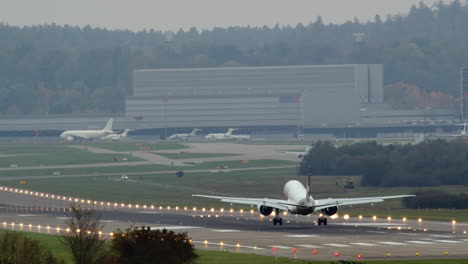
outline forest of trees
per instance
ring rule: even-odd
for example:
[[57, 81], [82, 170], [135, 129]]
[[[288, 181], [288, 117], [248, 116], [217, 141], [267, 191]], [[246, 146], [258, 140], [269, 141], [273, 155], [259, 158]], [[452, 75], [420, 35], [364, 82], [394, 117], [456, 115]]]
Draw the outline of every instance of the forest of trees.
[[[47, 25], [18, 27], [0, 24], [0, 104], [0, 114], [20, 115], [25, 114], [115, 113], [124, 112], [124, 97], [132, 94], [132, 70], [140, 68], [221, 67], [361, 63], [380, 63], [384, 65], [384, 82], [388, 85], [386, 94], [399, 97], [407, 95], [408, 89], [393, 89], [395, 83], [403, 83], [403, 87], [417, 87], [432, 97], [431, 101], [448, 101], [440, 107], [451, 107], [458, 94], [459, 67], [468, 65], [468, 4], [464, 1], [454, 1], [446, 5], [441, 1], [432, 7], [421, 4], [412, 7], [406, 15], [399, 15], [382, 18], [377, 14], [372, 22], [361, 22], [356, 19], [340, 25], [324, 23], [321, 17], [311, 19], [311, 23], [292, 26], [216, 28], [200, 31], [195, 28], [170, 34], [155, 30], [136, 32], [118, 30], [112, 31], [100, 28]], [[393, 105], [402, 108], [425, 107], [408, 101], [405, 105]], [[359, 35], [362, 39], [357, 41], [355, 32]]]
[[314, 175], [362, 175], [361, 186], [380, 186], [384, 187], [409, 186], [468, 185], [468, 143], [464, 141], [429, 140], [419, 144], [393, 145], [382, 145], [375, 142], [359, 143], [336, 147], [329, 141], [320, 141], [315, 144], [309, 153], [303, 158], [300, 168], [300, 174], [307, 175], [309, 166]]

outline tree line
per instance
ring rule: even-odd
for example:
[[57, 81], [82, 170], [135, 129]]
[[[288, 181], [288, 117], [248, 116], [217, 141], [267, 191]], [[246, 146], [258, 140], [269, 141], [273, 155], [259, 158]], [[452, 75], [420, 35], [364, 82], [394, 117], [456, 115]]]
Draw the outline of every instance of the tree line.
[[314, 175], [362, 175], [361, 186], [377, 186], [386, 187], [409, 186], [468, 185], [468, 143], [464, 141], [455, 141], [449, 142], [442, 140], [429, 140], [418, 144], [390, 145], [384, 145], [374, 142], [358, 143], [336, 147], [330, 141], [318, 141], [302, 160], [299, 172], [305, 176], [310, 166]]
[[439, 208], [460, 209], [468, 209], [468, 193], [464, 193], [454, 194], [443, 191], [431, 190], [429, 191], [418, 191], [414, 193], [417, 196], [413, 197], [408, 197], [403, 199], [403, 203], [406, 208], [419, 209], [424, 208], [424, 209], [428, 208], [435, 209]]
[[[132, 70], [142, 68], [220, 67], [239, 66], [255, 66], [378, 63], [384, 65], [384, 82], [389, 85], [400, 82], [419, 87], [426, 92], [446, 95], [455, 97], [459, 96], [458, 85], [460, 66], [468, 67], [468, 7], [467, 2], [457, 0], [449, 3], [440, 2], [430, 7], [423, 3], [413, 6], [406, 15], [389, 16], [384, 19], [377, 14], [372, 22], [361, 22], [357, 19], [341, 24], [326, 24], [321, 17], [311, 18], [314, 22], [292, 26], [215, 28], [211, 30], [200, 30], [193, 28], [187, 31], [180, 30], [172, 34], [156, 30], [136, 32], [125, 30], [109, 30], [87, 26], [82, 28], [67, 25], [59, 26], [54, 24], [18, 27], [0, 23], [0, 114], [59, 114], [82, 113], [116, 113], [124, 111], [124, 97], [132, 94]], [[410, 102], [406, 107], [422, 107]], [[397, 97], [405, 97], [405, 93], [397, 93]]]

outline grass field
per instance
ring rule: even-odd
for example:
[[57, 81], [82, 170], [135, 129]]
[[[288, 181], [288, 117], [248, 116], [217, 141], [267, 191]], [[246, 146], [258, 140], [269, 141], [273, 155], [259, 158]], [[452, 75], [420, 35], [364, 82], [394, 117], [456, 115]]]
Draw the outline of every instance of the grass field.
[[[267, 256], [248, 254], [242, 254], [229, 252], [197, 250], [197, 253], [200, 257], [196, 264], [249, 264], [253, 263], [258, 264], [268, 264], [272, 263], [281, 264], [299, 263], [308, 264], [306, 263], [315, 264], [324, 264], [339, 263], [339, 261], [329, 262], [331, 261], [305, 261], [282, 257], [278, 257], [277, 262], [273, 256]], [[59, 240], [59, 236], [26, 232], [20, 232], [21, 234], [39, 240], [41, 244], [50, 249], [55, 256], [63, 259], [66, 264], [70, 264], [73, 263], [71, 255]], [[431, 260], [423, 259], [421, 260], [392, 260], [370, 261], [360, 261], [361, 263], [376, 264], [464, 264], [468, 263], [468, 259], [441, 259]], [[0, 229], [0, 236], [6, 231], [1, 229]]]
[[[295, 174], [295, 168], [287, 168], [285, 169], [273, 169], [249, 171], [236, 171], [221, 173], [191, 173], [187, 170], [183, 178], [177, 178], [174, 173], [147, 175], [130, 176], [127, 182], [120, 182], [120, 176], [98, 177], [78, 177], [63, 179], [48, 179], [28, 180], [26, 184], [21, 184], [17, 181], [3, 181], [3, 185], [71, 196], [83, 197], [88, 199], [132, 203], [160, 205], [199, 206], [221, 206], [216, 201], [203, 199], [194, 199], [191, 195], [195, 193], [250, 196], [265, 195], [275, 198], [280, 198], [283, 189], [277, 182], [283, 182]], [[269, 182], [264, 179], [277, 179]]]
[[[204, 194], [247, 197], [259, 197], [282, 198], [282, 189], [285, 182], [291, 179], [298, 179], [305, 182], [305, 177], [297, 176], [295, 167], [288, 168], [238, 171], [212, 173], [208, 172], [201, 173], [184, 170], [185, 174], [183, 178], [177, 178], [174, 173], [134, 175], [129, 175], [129, 182], [120, 182], [120, 176], [77, 177], [62, 179], [49, 179], [27, 180], [27, 184], [21, 184], [17, 181], [2, 181], [3, 185], [89, 199], [117, 202], [160, 205], [210, 207], [230, 207], [230, 205], [213, 200], [200, 198], [192, 199], [191, 194]], [[416, 219], [420, 217], [427, 220], [440, 220], [449, 221], [455, 219], [459, 221], [468, 221], [468, 210], [460, 210], [440, 209], [424, 210], [404, 209], [400, 199], [395, 199], [373, 205], [358, 205], [351, 207], [342, 207], [339, 211], [339, 215], [348, 214], [352, 216], [373, 216], [384, 217], [391, 216], [395, 219], [403, 217]], [[313, 176], [312, 192], [315, 198], [376, 196], [400, 194], [410, 194], [417, 189], [407, 187], [397, 188], [359, 188], [351, 190], [345, 190], [341, 183], [348, 177]], [[426, 190], [434, 189], [455, 192], [466, 191], [466, 187], [460, 186], [444, 186], [436, 187], [419, 188]], [[239, 165], [249, 166], [238, 161]], [[233, 208], [243, 208], [238, 205]], [[273, 161], [264, 161], [269, 163]]]
[[239, 156], [241, 154], [221, 153], [194, 153], [188, 152], [172, 153], [168, 153], [158, 152], [155, 154], [171, 159], [183, 159], [202, 158], [221, 157], [235, 156]]
[[173, 142], [157, 141], [152, 141], [148, 142], [144, 141], [131, 141], [127, 142], [99, 142], [82, 144], [84, 145], [106, 149], [114, 151], [123, 152], [143, 150], [150, 151], [169, 150], [184, 149], [188, 147], [178, 143]]
[[139, 161], [141, 159], [125, 154], [98, 154], [89, 152], [82, 150], [70, 148], [61, 145], [45, 144], [16, 145], [2, 144], [0, 149], [0, 155], [14, 155], [12, 156], [0, 156], [0, 167], [8, 167], [13, 164], [20, 167], [31, 166], [67, 165], [82, 164], [91, 164], [112, 162], [114, 158], [125, 158], [129, 161]]
[[55, 172], [59, 172], [63, 175], [76, 175], [93, 174], [102, 175], [120, 173], [120, 174], [131, 173], [146, 173], [166, 171], [191, 170], [209, 170], [218, 168], [220, 166], [226, 166], [230, 168], [248, 168], [265, 167], [288, 166], [293, 166], [297, 164], [289, 161], [273, 160], [253, 160], [245, 163], [240, 160], [236, 160], [234, 161], [204, 162], [200, 163], [192, 162], [186, 162], [191, 166], [150, 165], [128, 166], [116, 163], [115, 166], [99, 167], [62, 168], [58, 169], [50, 169], [18, 170], [0, 171], [0, 177], [27, 176], [38, 176], [51, 175]]
[[[54, 172], [59, 172], [63, 175], [78, 175], [93, 174], [97, 175], [67, 178], [28, 179], [26, 184], [21, 184], [16, 180], [0, 182], [3, 185], [88, 199], [142, 204], [216, 207], [229, 207], [229, 204], [221, 203], [214, 200], [190, 197], [193, 193], [248, 197], [261, 197], [282, 198], [282, 190], [285, 182], [291, 179], [298, 179], [305, 182], [305, 177], [296, 175], [296, 162], [273, 160], [252, 160], [246, 163], [239, 160], [232, 161], [191, 162], [189, 166], [171, 166], [157, 165], [123, 166], [117, 162], [111, 167], [55, 169], [0, 171], [0, 177], [29, 176], [50, 175]], [[97, 154], [56, 144], [0, 144], [0, 155], [33, 154], [25, 156], [0, 157], [0, 166], [8, 166], [8, 164], [16, 164], [20, 166], [76, 164], [106, 162], [111, 162], [115, 154]], [[361, 187], [351, 190], [343, 190], [343, 182], [347, 177], [323, 176], [314, 176], [312, 182], [312, 192], [315, 198], [376, 196], [403, 194], [410, 194], [417, 190], [443, 190], [453, 193], [468, 192], [468, 187], [458, 186], [450, 186], [415, 188], [406, 187], [396, 188], [377, 188]], [[468, 221], [468, 210], [411, 210], [403, 208], [399, 199], [373, 205], [366, 205], [340, 208], [339, 214], [347, 213], [352, 216], [359, 214], [366, 216], [376, 215], [383, 218], [387, 216], [430, 219], [437, 220], [447, 220]], [[130, 149], [136, 147], [135, 142], [90, 143], [90, 146], [103, 147], [116, 150]], [[171, 142], [148, 143], [159, 150], [168, 149], [181, 149], [186, 146]], [[219, 172], [219, 167], [253, 169], [242, 171]], [[129, 174], [129, 182], [122, 183], [119, 177], [123, 174]], [[174, 171], [183, 170], [185, 174], [184, 178], [176, 178]], [[292, 166], [288, 168], [273, 169], [268, 167], [275, 166]], [[120, 153], [118, 157], [127, 157], [130, 161], [135, 158]], [[202, 153], [181, 154], [176, 153], [168, 155], [197, 155]], [[209, 172], [191, 172], [191, 170], [209, 170]], [[359, 177], [353, 177], [355, 182], [359, 182]], [[141, 173], [141, 175], [131, 175], [131, 173]], [[261, 167], [265, 169], [253, 170]], [[218, 156], [224, 154], [212, 154]]]

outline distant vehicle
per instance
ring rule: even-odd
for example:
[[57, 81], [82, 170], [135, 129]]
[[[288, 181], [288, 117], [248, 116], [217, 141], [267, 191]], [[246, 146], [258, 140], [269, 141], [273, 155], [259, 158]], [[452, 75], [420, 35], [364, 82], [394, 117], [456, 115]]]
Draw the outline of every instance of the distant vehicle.
[[127, 139], [128, 133], [130, 131], [132, 131], [133, 130], [125, 129], [122, 133], [118, 134], [119, 133], [110, 134], [101, 138], [103, 140], [118, 140]]
[[112, 131], [113, 122], [113, 118], [110, 118], [103, 130], [69, 130], [65, 131], [60, 135], [60, 139], [67, 141], [82, 140], [86, 140], [99, 139], [103, 137], [111, 134], [115, 134], [113, 130]]
[[167, 139], [172, 140], [187, 140], [192, 139], [197, 137], [197, 133], [203, 130], [199, 129], [195, 128], [196, 129], [193, 129], [191, 133], [186, 133], [174, 134], [172, 135]]
[[[286, 183], [284, 187], [284, 193], [288, 200], [271, 199], [267, 198], [251, 198], [229, 197], [218, 196], [200, 195], [195, 194], [191, 196], [195, 196], [214, 199], [218, 199], [223, 202], [239, 204], [245, 204], [253, 206], [257, 206], [259, 213], [265, 216], [269, 216], [275, 210], [275, 218], [272, 220], [274, 225], [278, 224], [280, 225], [284, 224], [280, 215], [280, 210], [288, 212], [292, 214], [305, 215], [309, 215], [315, 211], [319, 211], [325, 215], [331, 216], [337, 213], [339, 205], [341, 206], [381, 202], [386, 199], [390, 199], [408, 197], [414, 197], [414, 195], [406, 195], [384, 196], [374, 197], [352, 198], [336, 198], [320, 199], [314, 200], [311, 195], [310, 190], [311, 183], [310, 172], [309, 174], [307, 184], [307, 188], [300, 182], [296, 180], [291, 180]], [[318, 225], [327, 225], [327, 218], [321, 216], [318, 220]]]
[[344, 184], [344, 189], [354, 189], [354, 183], [352, 179], [350, 178], [346, 179], [346, 180]]
[[251, 139], [250, 135], [233, 135], [232, 132], [239, 129], [231, 128], [229, 128], [227, 132], [225, 133], [212, 133], [205, 136], [205, 139], [224, 140], [247, 140]]

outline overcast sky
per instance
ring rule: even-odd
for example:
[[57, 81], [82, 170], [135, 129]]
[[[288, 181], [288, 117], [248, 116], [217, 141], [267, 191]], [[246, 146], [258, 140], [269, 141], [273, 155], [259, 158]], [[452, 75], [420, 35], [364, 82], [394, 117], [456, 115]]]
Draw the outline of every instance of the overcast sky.
[[[187, 29], [195, 25], [199, 29], [210, 29], [216, 26], [221, 27], [236, 26], [259, 26], [266, 25], [271, 26], [277, 23], [281, 25], [295, 25], [299, 22], [306, 24], [315, 20], [317, 16], [321, 15], [325, 23], [342, 23], [348, 20], [352, 20], [356, 17], [363, 21], [372, 20], [376, 14], [380, 14], [384, 19], [388, 14], [400, 14], [407, 13], [411, 5], [419, 3], [419, 0], [259, 0], [118, 0], [0, 0], [0, 21], [12, 25], [31, 25], [48, 23], [64, 24], [84, 26], [89, 24], [94, 27], [103, 27], [111, 29], [123, 29], [140, 30], [144, 29], [169, 30]], [[424, 0], [428, 5], [432, 5], [437, 0]]]

